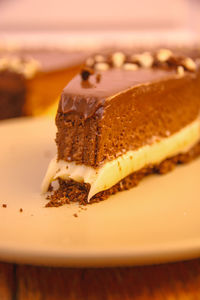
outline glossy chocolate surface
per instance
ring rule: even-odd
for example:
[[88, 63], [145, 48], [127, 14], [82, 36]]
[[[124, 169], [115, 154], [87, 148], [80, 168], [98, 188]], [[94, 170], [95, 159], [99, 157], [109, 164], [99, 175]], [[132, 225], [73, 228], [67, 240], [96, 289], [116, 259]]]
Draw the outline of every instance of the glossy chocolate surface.
[[109, 101], [111, 97], [117, 94], [140, 85], [159, 80], [166, 80], [171, 77], [176, 75], [175, 71], [169, 71], [149, 69], [139, 69], [135, 71], [127, 71], [120, 69], [114, 69], [114, 68], [107, 71], [99, 72], [100, 76], [100, 81], [97, 80], [97, 74], [91, 75], [87, 81], [82, 80], [81, 76], [76, 76], [67, 86], [62, 93], [59, 107], [59, 111], [65, 113], [74, 112], [82, 114], [86, 118], [91, 117], [100, 106]]

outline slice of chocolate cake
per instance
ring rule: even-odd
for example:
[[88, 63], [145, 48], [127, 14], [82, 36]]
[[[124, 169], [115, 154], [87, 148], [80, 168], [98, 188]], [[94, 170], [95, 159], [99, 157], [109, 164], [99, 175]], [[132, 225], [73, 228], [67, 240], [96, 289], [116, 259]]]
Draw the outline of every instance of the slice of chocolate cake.
[[116, 53], [106, 57], [100, 56], [87, 60], [88, 66], [66, 86], [61, 96], [56, 119], [56, 123], [58, 130], [56, 140], [58, 152], [57, 157], [52, 160], [50, 164], [42, 185], [43, 192], [47, 192], [51, 187], [51, 181], [58, 179], [61, 187], [50, 196], [50, 205], [58, 205], [71, 201], [89, 202], [101, 200], [118, 191], [128, 189], [136, 184], [146, 175], [153, 173], [165, 173], [173, 168], [177, 164], [187, 162], [200, 154], [200, 74], [198, 62], [188, 57], [174, 55], [170, 50], [163, 49], [152, 53], [148, 53], [126, 56], [122, 53]]

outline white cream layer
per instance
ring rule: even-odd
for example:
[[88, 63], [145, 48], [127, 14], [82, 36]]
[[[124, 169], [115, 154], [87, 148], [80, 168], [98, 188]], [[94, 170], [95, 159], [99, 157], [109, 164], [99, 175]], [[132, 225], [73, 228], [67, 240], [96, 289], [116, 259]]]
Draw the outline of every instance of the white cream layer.
[[51, 182], [59, 178], [61, 178], [65, 180], [70, 179], [80, 182], [89, 183], [91, 186], [88, 197], [88, 201], [96, 194], [101, 191], [108, 189], [133, 172], [137, 171], [150, 164], [158, 164], [164, 160], [175, 155], [189, 151], [200, 139], [200, 118], [178, 132], [168, 137], [155, 142], [153, 144], [144, 146], [139, 149], [134, 151], [130, 151], [111, 161], [107, 162], [99, 168], [95, 168], [84, 165], [78, 165], [73, 162], [68, 162], [61, 160], [57, 161], [56, 157], [51, 161], [42, 184], [42, 192], [46, 193]]

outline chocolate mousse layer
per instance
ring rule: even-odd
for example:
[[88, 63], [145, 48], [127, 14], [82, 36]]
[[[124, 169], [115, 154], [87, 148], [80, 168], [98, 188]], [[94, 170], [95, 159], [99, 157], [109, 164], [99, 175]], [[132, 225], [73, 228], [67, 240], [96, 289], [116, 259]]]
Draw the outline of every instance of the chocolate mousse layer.
[[21, 75], [13, 72], [7, 71], [1, 71], [0, 74], [0, 120], [8, 118], [17, 117], [23, 115], [23, 109], [25, 101], [26, 88], [25, 83], [24, 77]]
[[99, 69], [94, 67], [91, 72], [86, 70], [72, 80], [62, 93], [56, 119], [56, 123], [58, 130], [56, 139], [58, 150], [58, 160], [72, 161], [89, 166], [98, 167], [107, 161], [110, 161], [130, 150], [136, 150], [143, 146], [152, 144], [156, 141], [174, 134], [193, 121], [198, 118], [200, 110], [200, 88], [198, 84], [200, 77], [197, 67], [189, 59], [188, 69], [181, 62], [186, 59], [173, 57], [169, 61], [159, 62], [154, 60], [149, 67], [141, 67], [138, 63], [123, 62], [122, 66], [110, 67], [110, 62], [102, 63]]

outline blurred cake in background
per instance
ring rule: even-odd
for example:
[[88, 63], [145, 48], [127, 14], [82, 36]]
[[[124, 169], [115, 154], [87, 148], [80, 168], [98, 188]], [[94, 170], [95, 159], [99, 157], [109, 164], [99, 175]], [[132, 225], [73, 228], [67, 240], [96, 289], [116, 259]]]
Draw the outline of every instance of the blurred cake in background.
[[20, 116], [24, 114], [24, 109], [26, 94], [26, 85], [24, 76], [15, 72], [8, 70], [3, 70], [1, 71], [0, 72], [0, 120], [8, 118], [16, 117]]
[[39, 115], [47, 111], [53, 105], [64, 87], [80, 70], [87, 56], [86, 51], [67, 51], [55, 49], [31, 49], [11, 51], [7, 51], [1, 48], [0, 53], [0, 106], [1, 110], [0, 115], [0, 119], [24, 116], [32, 116]]

